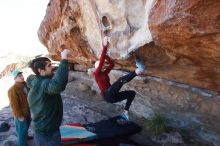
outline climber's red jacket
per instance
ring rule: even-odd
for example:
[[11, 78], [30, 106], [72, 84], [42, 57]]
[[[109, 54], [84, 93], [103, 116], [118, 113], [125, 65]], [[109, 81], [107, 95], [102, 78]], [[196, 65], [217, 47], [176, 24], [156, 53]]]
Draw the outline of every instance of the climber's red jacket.
[[[97, 68], [94, 73], [94, 77], [101, 91], [100, 95], [103, 96], [105, 91], [106, 91], [107, 88], [111, 86], [110, 81], [110, 79], [108, 75], [110, 71], [111, 71], [114, 66], [114, 64], [110, 57], [107, 54], [106, 56], [107, 49], [108, 48], [103, 46], [102, 52], [101, 54], [99, 66]], [[108, 65], [106, 69], [103, 72], [102, 69], [103, 65], [105, 61], [106, 60]]]

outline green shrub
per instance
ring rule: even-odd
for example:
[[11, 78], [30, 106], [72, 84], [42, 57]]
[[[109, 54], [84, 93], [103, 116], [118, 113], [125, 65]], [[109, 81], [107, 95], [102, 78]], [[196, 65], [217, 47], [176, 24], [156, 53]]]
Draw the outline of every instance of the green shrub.
[[167, 130], [167, 121], [165, 117], [158, 112], [155, 112], [155, 113], [152, 117], [151, 119], [147, 120], [146, 125], [147, 130], [146, 128], [146, 130], [155, 136], [157, 136], [161, 134]]

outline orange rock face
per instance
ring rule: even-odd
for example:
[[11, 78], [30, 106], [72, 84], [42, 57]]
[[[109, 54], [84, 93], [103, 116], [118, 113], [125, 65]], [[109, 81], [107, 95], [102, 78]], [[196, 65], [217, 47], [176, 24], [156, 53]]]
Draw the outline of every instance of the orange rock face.
[[[217, 91], [220, 91], [220, 16], [220, 0], [155, 0], [151, 9], [148, 23], [142, 20], [149, 18], [143, 14], [149, 11], [145, 10], [141, 13], [136, 9], [144, 9], [148, 4], [138, 0], [135, 4], [131, 1], [126, 1], [125, 5], [117, 1], [112, 1], [108, 0], [102, 1], [78, 1], [52, 0], [48, 5], [46, 15], [39, 29], [38, 34], [40, 40], [47, 48], [54, 60], [60, 60], [59, 55], [62, 47], [70, 48], [71, 52], [70, 60], [81, 70], [89, 68], [93, 66], [94, 62], [98, 59], [101, 52], [101, 40], [100, 25], [106, 25], [98, 22], [97, 17], [108, 18], [111, 28], [108, 32], [111, 41], [110, 46], [111, 57], [115, 60], [116, 68], [132, 70], [135, 68], [134, 59], [136, 55], [140, 56], [143, 60], [147, 68], [146, 74], [196, 86]], [[148, 33], [149, 29], [151, 34]]]
[[165, 48], [172, 61], [168, 64], [164, 65], [165, 72], [159, 69], [155, 74], [171, 79], [205, 88], [219, 91], [220, 89], [220, 19], [220, 0], [175, 0], [177, 1], [169, 0], [157, 0], [151, 10], [149, 21], [149, 25], [155, 44]]
[[80, 11], [78, 9], [77, 4], [75, 4], [76, 9], [72, 9], [75, 11], [70, 11], [69, 5], [67, 5], [68, 1], [62, 0], [53, 0], [48, 4], [47, 11], [45, 17], [40, 26], [38, 33], [39, 38], [42, 43], [47, 47], [50, 54], [54, 60], [59, 60], [60, 58], [60, 54], [61, 50], [65, 48], [69, 48], [71, 51], [70, 60], [72, 63], [79, 64], [81, 63], [82, 66], [87, 66], [87, 67], [92, 65], [96, 58], [95, 58], [94, 54], [89, 51], [89, 47], [87, 41], [83, 38], [82, 33], [79, 27], [76, 23], [77, 20], [80, 15]]

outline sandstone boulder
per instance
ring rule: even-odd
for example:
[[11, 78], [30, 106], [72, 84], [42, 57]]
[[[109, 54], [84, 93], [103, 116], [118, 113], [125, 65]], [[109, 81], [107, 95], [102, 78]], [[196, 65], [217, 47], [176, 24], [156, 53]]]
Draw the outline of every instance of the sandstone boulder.
[[156, 0], [152, 8], [149, 18], [149, 25], [155, 44], [163, 47], [172, 61], [164, 66], [165, 70], [165, 74], [160, 69], [159, 74], [164, 77], [186, 83], [189, 83], [201, 87], [219, 91], [220, 87], [220, 69], [219, 67], [220, 59], [220, 1], [218, 0], [175, 0], [177, 1], [169, 0]]

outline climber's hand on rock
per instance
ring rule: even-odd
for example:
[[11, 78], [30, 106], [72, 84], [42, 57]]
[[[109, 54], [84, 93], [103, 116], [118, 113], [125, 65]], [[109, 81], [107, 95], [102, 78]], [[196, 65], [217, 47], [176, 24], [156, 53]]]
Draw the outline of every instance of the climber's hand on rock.
[[61, 59], [66, 59], [67, 61], [68, 58], [68, 54], [69, 56], [70, 50], [68, 49], [64, 49], [61, 53]]

